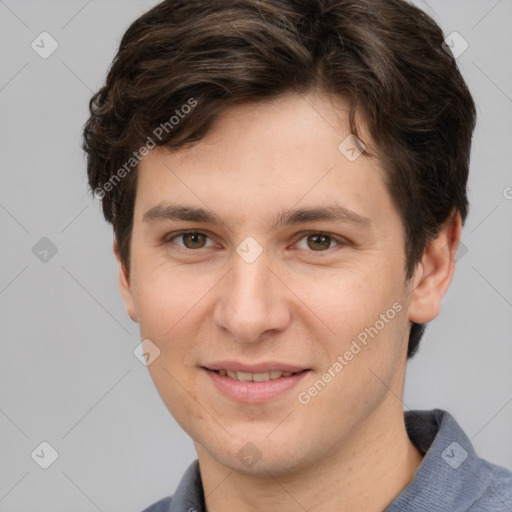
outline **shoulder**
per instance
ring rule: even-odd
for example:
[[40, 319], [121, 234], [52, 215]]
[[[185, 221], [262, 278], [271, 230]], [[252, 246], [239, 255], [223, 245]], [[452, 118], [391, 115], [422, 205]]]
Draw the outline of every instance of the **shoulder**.
[[470, 512], [508, 512], [512, 511], [512, 471], [504, 467], [492, 463], [484, 459], [479, 459], [479, 463], [475, 468], [474, 480], [481, 484], [481, 494], [469, 509]]

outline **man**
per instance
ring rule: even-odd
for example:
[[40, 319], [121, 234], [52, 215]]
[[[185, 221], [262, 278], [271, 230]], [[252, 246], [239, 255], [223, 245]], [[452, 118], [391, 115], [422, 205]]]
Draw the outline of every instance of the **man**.
[[84, 129], [89, 183], [114, 229], [120, 288], [130, 317], [139, 324], [150, 374], [168, 410], [194, 441], [199, 459], [190, 466], [175, 493], [148, 508], [146, 512], [179, 511], [422, 511], [512, 511], [512, 472], [479, 458], [454, 418], [442, 410], [403, 412], [402, 400], [407, 359], [416, 352], [425, 324], [435, 318], [452, 279], [462, 226], [468, 211], [466, 187], [476, 107], [451, 54], [444, 48], [442, 30], [420, 10], [402, 0], [294, 0], [185, 1], [163, 1], [133, 23], [125, 33], [104, 86], [90, 101], [91, 116]]

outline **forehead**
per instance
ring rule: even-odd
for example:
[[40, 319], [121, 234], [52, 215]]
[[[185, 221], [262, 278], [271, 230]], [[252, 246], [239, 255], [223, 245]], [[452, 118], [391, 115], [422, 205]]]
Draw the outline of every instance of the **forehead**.
[[[226, 110], [219, 118], [205, 137], [193, 146], [171, 151], [159, 146], [140, 162], [136, 208], [140, 220], [151, 209], [170, 204], [193, 205], [204, 210], [222, 211], [240, 218], [272, 212], [271, 224], [293, 207], [319, 207], [327, 204], [354, 212], [354, 217], [369, 218], [390, 207], [390, 198], [383, 179], [383, 172], [377, 160], [360, 154], [361, 148], [349, 132], [349, 104], [342, 99], [328, 96], [290, 94], [272, 100], [234, 106]], [[370, 138], [365, 134], [363, 120], [356, 120], [365, 145], [375, 154]], [[197, 111], [190, 115], [201, 115]]]

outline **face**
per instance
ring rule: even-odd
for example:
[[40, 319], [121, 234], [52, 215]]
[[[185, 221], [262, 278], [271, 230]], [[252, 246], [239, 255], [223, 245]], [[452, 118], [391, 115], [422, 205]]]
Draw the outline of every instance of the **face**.
[[[303, 97], [290, 94], [268, 102], [236, 106], [225, 112], [208, 136], [191, 148], [170, 152], [157, 147], [140, 163], [134, 216], [129, 277], [121, 271], [121, 288], [130, 316], [140, 324], [141, 339], [149, 339], [160, 354], [148, 367], [165, 405], [203, 453], [237, 471], [278, 473], [317, 462], [348, 446], [348, 441], [370, 424], [402, 409], [401, 396], [413, 297], [405, 276], [404, 231], [376, 161], [340, 145], [347, 136], [348, 105], [338, 98], [311, 95]], [[371, 151], [371, 142], [363, 133], [361, 137]]]

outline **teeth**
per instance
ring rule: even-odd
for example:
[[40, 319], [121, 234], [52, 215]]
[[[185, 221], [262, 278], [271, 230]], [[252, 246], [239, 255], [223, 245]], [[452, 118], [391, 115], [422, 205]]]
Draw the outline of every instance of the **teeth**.
[[289, 372], [275, 371], [254, 373], [244, 372], [235, 372], [227, 370], [218, 370], [219, 375], [227, 376], [233, 379], [241, 381], [246, 381], [263, 382], [276, 379], [283, 377], [288, 377], [294, 374], [293, 372]]
[[270, 377], [269, 372], [263, 372], [261, 373], [256, 373], [252, 374], [252, 380], [256, 382], [262, 382], [270, 380]]

